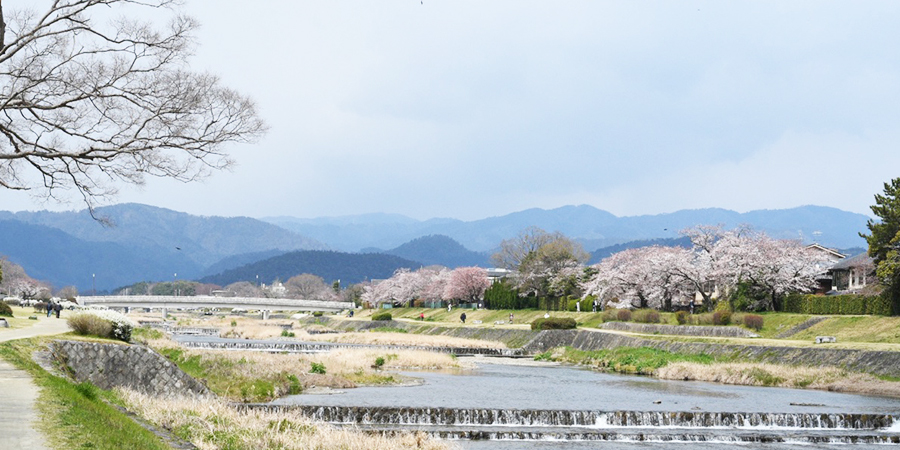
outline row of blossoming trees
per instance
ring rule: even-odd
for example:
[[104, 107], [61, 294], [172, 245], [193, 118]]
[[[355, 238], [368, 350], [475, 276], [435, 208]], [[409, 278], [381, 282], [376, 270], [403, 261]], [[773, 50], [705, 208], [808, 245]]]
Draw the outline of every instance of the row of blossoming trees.
[[443, 267], [430, 266], [414, 271], [407, 269], [401, 269], [395, 272], [391, 278], [366, 286], [362, 296], [363, 301], [372, 304], [389, 300], [407, 304], [417, 300], [426, 301], [440, 301], [478, 303], [482, 298], [485, 291], [491, 284], [486, 270], [478, 267], [464, 267], [451, 270]]
[[[671, 310], [686, 306], [693, 300], [700, 306], [708, 308], [718, 301], [729, 300], [735, 309], [778, 310], [785, 295], [792, 292], [807, 292], [815, 287], [815, 278], [822, 270], [820, 256], [797, 241], [775, 239], [745, 227], [729, 230], [719, 227], [702, 226], [682, 231], [691, 241], [690, 248], [657, 246], [630, 249], [614, 254], [597, 264], [586, 266], [588, 255], [578, 244], [559, 233], [549, 233], [537, 228], [528, 228], [515, 238], [504, 241], [493, 259], [495, 264], [513, 272], [502, 284], [492, 286], [484, 269], [473, 267], [453, 269], [429, 267], [413, 271], [401, 269], [389, 279], [367, 286], [361, 299], [373, 304], [390, 300], [406, 304], [416, 301], [478, 302], [485, 299], [485, 291], [490, 287], [488, 296], [511, 295], [527, 301], [515, 302], [504, 301], [504, 307], [538, 307], [552, 309], [565, 309], [568, 299], [588, 299], [601, 307], [632, 307]], [[490, 297], [485, 305], [491, 307]]]

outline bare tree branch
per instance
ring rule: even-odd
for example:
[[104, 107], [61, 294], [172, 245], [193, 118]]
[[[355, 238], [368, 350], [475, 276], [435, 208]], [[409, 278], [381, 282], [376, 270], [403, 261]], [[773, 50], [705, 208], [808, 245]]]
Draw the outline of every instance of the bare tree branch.
[[[233, 164], [224, 148], [226, 144], [254, 142], [266, 131], [251, 99], [221, 85], [217, 76], [190, 71], [187, 62], [194, 46], [193, 34], [198, 22], [177, 12], [178, 1], [166, 0], [56, 0], [41, 14], [31, 11], [0, 11], [0, 186], [7, 189], [28, 190], [40, 197], [62, 201], [74, 190], [92, 210], [96, 201], [114, 196], [117, 184], [143, 185], [147, 176], [166, 177], [189, 183]], [[101, 6], [117, 12], [123, 6], [169, 10], [173, 14], [166, 28], [124, 17], [100, 24], [91, 19]]]

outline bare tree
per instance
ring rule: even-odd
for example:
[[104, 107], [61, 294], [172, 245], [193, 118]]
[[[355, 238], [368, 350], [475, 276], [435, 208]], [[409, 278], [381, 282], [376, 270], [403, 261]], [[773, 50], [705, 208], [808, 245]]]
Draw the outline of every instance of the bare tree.
[[311, 274], [306, 273], [294, 276], [287, 280], [285, 284], [288, 290], [289, 296], [300, 299], [321, 300], [329, 299], [333, 294], [329, 287], [321, 277]]
[[[179, 0], [55, 0], [43, 11], [3, 11], [0, 5], [0, 187], [29, 191], [39, 197], [66, 201], [69, 191], [81, 196], [91, 210], [97, 200], [116, 194], [116, 183], [142, 185], [147, 175], [189, 182], [232, 164], [224, 149], [226, 143], [255, 141], [266, 129], [251, 100], [221, 85], [214, 75], [189, 71], [187, 60], [194, 46], [193, 33], [199, 23], [177, 11]], [[122, 15], [127, 12], [138, 14], [149, 9], [170, 12], [172, 17], [167, 27], [156, 27], [147, 22]], [[110, 22], [96, 18], [118, 16]]]

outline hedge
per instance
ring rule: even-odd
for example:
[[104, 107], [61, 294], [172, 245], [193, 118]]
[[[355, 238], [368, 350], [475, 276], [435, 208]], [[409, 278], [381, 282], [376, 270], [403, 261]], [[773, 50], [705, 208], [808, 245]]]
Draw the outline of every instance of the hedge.
[[845, 315], [879, 315], [888, 316], [892, 314], [892, 306], [890, 300], [883, 296], [843, 295], [826, 296], [806, 294], [791, 294], [785, 297], [783, 304], [783, 312], [806, 314]]
[[531, 323], [531, 330], [571, 329], [576, 329], [576, 321], [572, 318], [538, 318]]
[[389, 312], [382, 312], [380, 313], [376, 313], [371, 316], [371, 320], [376, 321], [388, 321], [392, 320], [392, 314]]

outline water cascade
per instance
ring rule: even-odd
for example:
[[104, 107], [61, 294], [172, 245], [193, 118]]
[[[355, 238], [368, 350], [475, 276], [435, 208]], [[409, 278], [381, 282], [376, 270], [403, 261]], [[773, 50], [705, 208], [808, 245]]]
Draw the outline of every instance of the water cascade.
[[238, 406], [247, 409], [289, 412], [341, 426], [354, 426], [373, 431], [391, 433], [403, 430], [419, 430], [443, 439], [500, 440], [628, 441], [677, 442], [707, 442], [764, 443], [773, 442], [847, 444], [900, 444], [900, 436], [895, 429], [900, 418], [887, 414], [829, 413], [757, 413], [561, 410], [515, 409], [377, 407], [256, 404]]

